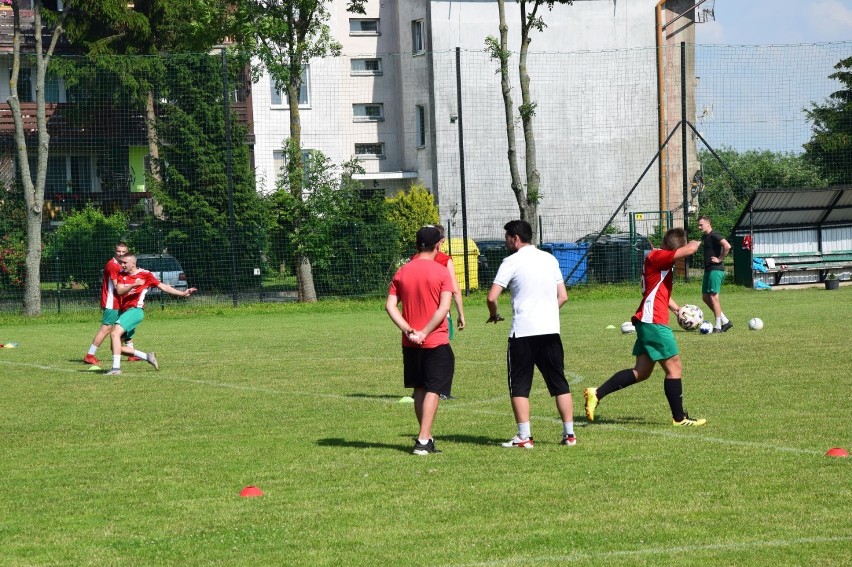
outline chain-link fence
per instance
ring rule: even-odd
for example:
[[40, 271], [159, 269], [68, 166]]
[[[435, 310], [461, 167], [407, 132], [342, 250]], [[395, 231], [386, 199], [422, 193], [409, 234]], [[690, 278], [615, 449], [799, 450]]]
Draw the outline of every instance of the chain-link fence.
[[[510, 184], [505, 113], [496, 63], [483, 51], [333, 57], [310, 62], [300, 103], [303, 155], [324, 155], [308, 173], [302, 198], [281, 198], [290, 188], [282, 178], [290, 112], [276, 85], [267, 77], [252, 85], [248, 71], [223, 53], [93, 59], [55, 55], [45, 87], [50, 143], [46, 174], [41, 275], [44, 310], [90, 308], [98, 301], [100, 272], [118, 238], [125, 241], [170, 283], [200, 288], [196, 301], [227, 303], [296, 300], [301, 277], [310, 276], [318, 297], [383, 294], [394, 271], [412, 251], [400, 228], [388, 220], [383, 199], [419, 181], [432, 192], [457, 256], [464, 258], [464, 236], [468, 238], [462, 287], [487, 287], [504, 255], [502, 225], [520, 214]], [[536, 168], [541, 179], [538, 241], [558, 257], [570, 285], [636, 280], [643, 256], [667, 226], [692, 226], [698, 214], [710, 214], [724, 235], [753, 189], [849, 183], [852, 151], [831, 152], [811, 143], [817, 134], [849, 136], [849, 69], [838, 65], [852, 55], [852, 42], [810, 45], [754, 47], [686, 46], [663, 53], [664, 97], [657, 93], [657, 50], [641, 49], [572, 53], [532, 53], [528, 62], [535, 108]], [[4, 189], [0, 211], [0, 310], [20, 309], [26, 236], [16, 144], [10, 109], [0, 108], [0, 176]], [[22, 105], [31, 170], [37, 168], [34, 61], [25, 61], [17, 93]], [[528, 152], [518, 120], [510, 127], [516, 136], [520, 171]], [[339, 166], [355, 156], [361, 165], [342, 174]], [[816, 117], [817, 108], [837, 113], [826, 118]], [[337, 197], [322, 189], [347, 186]], [[515, 108], [521, 102], [517, 83], [513, 88]]]

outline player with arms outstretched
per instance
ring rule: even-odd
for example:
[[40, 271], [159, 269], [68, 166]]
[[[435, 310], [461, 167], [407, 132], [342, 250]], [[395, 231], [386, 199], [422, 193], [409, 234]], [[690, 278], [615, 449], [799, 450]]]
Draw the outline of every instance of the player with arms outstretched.
[[679, 307], [671, 297], [673, 282], [674, 263], [695, 253], [700, 245], [699, 241], [687, 242], [686, 233], [681, 227], [668, 230], [664, 237], [662, 248], [652, 250], [645, 259], [642, 278], [643, 297], [638, 309], [632, 319], [637, 335], [632, 352], [636, 358], [634, 367], [619, 371], [598, 388], [585, 388], [585, 408], [588, 421], [594, 421], [597, 406], [605, 396], [647, 379], [658, 361], [665, 373], [664, 391], [670, 407], [674, 426], [704, 426], [707, 419], [691, 419], [682, 407], [682, 364], [674, 334], [668, 324], [669, 310], [677, 314]]
[[120, 297], [120, 314], [111, 332], [111, 340], [113, 356], [113, 367], [105, 374], [110, 375], [121, 375], [120, 365], [122, 353], [138, 357], [150, 363], [155, 369], [159, 370], [158, 362], [154, 352], [145, 353], [126, 346], [122, 347], [121, 340], [122, 335], [132, 338], [136, 328], [144, 318], [143, 310], [148, 288], [158, 288], [167, 294], [183, 297], [188, 297], [197, 290], [192, 288], [182, 291], [159, 281], [154, 274], [137, 266], [135, 254], [128, 252], [119, 261], [123, 269], [116, 286], [116, 292]]

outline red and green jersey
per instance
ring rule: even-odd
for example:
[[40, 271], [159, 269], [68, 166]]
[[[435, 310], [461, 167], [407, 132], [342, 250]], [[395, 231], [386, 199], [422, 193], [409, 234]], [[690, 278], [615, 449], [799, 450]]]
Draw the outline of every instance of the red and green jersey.
[[122, 272], [118, 281], [121, 284], [131, 284], [138, 280], [142, 280], [144, 284], [134, 287], [124, 295], [120, 296], [120, 311], [124, 312], [129, 309], [134, 307], [143, 308], [148, 289], [156, 287], [161, 283], [154, 274], [147, 270], [141, 269], [133, 275]]
[[101, 299], [101, 309], [119, 309], [120, 299], [117, 295], [113, 282], [118, 280], [121, 266], [113, 256], [107, 263], [104, 269], [102, 278]]
[[642, 278], [643, 297], [638, 309], [633, 318], [634, 322], [654, 323], [667, 325], [669, 320], [669, 313], [668, 306], [672, 289], [675, 250], [655, 249], [649, 253], [644, 262]]

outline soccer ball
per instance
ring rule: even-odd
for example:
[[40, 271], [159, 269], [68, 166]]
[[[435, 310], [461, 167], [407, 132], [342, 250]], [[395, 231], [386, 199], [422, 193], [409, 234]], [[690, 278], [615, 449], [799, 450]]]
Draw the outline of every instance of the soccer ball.
[[635, 327], [631, 321], [626, 321], [628, 322], [624, 322], [621, 326], [621, 332], [625, 334], [634, 333], [635, 331]]
[[748, 321], [748, 325], [751, 330], [760, 330], [764, 327], [763, 321], [759, 318], [753, 318]]
[[704, 321], [704, 316], [702, 310], [697, 306], [689, 304], [685, 304], [680, 309], [677, 316], [678, 322], [681, 328], [688, 331], [697, 329]]
[[704, 321], [699, 327], [699, 332], [702, 334], [708, 334], [712, 333], [713, 329], [713, 328], [712, 324], [708, 321]]

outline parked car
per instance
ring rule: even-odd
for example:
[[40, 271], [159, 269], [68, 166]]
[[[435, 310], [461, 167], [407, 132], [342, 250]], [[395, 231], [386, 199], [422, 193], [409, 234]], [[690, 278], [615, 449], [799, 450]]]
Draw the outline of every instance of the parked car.
[[[178, 260], [173, 256], [166, 254], [137, 254], [137, 266], [151, 272], [162, 282], [182, 291], [188, 288], [187, 278]], [[153, 288], [148, 293], [153, 294], [160, 293], [160, 289]]]

